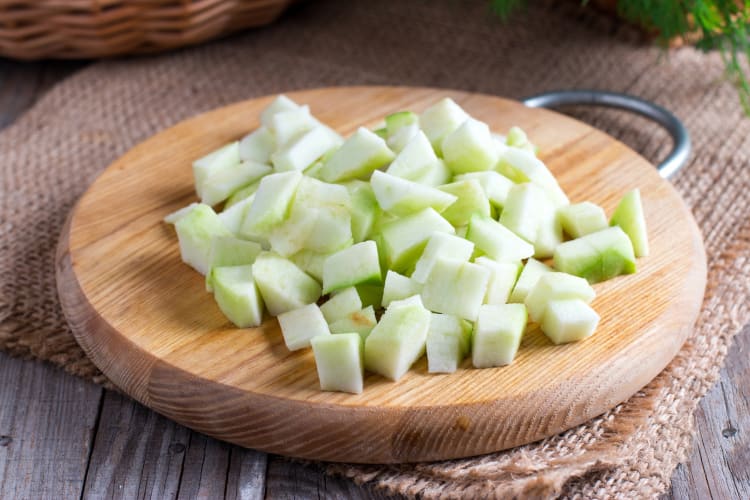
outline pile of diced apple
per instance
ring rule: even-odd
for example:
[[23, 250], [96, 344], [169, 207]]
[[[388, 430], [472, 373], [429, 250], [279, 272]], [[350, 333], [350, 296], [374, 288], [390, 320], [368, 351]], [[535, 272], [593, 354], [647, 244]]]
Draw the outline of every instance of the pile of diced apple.
[[261, 126], [240, 140], [224, 146], [193, 163], [196, 193], [201, 200], [166, 217], [176, 227], [182, 260], [204, 275], [206, 286], [227, 318], [239, 328], [260, 326], [265, 310], [277, 317], [286, 346], [291, 350], [312, 347], [322, 390], [362, 393], [364, 370], [398, 381], [426, 352], [429, 372], [455, 372], [468, 354], [477, 369], [511, 364], [529, 320], [537, 324], [555, 345], [583, 339], [593, 334], [600, 317], [589, 305], [596, 294], [590, 284], [635, 271], [635, 258], [648, 254], [646, 227], [638, 189], [626, 194], [608, 221], [602, 208], [586, 200], [572, 205], [524, 132], [513, 126], [504, 137], [470, 116], [450, 98], [442, 99], [419, 115], [405, 110], [385, 117], [384, 126], [373, 131], [362, 126], [346, 139], [315, 118], [306, 107], [280, 95], [260, 115]]

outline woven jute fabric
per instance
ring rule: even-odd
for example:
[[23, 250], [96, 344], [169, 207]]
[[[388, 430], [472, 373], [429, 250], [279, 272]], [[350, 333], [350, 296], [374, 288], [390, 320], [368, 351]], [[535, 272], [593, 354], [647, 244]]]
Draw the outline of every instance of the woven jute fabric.
[[[295, 89], [342, 84], [390, 84], [438, 86], [516, 97], [556, 88], [599, 88], [632, 93], [672, 109], [688, 126], [696, 149], [689, 164], [673, 181], [692, 210], [704, 235], [708, 258], [709, 280], [704, 306], [693, 334], [667, 369], [631, 399], [596, 419], [558, 436], [512, 450], [470, 459], [400, 466], [321, 465], [330, 473], [343, 475], [390, 492], [428, 497], [536, 497], [560, 495], [575, 498], [644, 497], [664, 492], [675, 466], [688, 456], [693, 434], [693, 410], [715, 380], [733, 335], [750, 320], [750, 165], [750, 121], [741, 114], [733, 87], [722, 80], [721, 57], [684, 48], [664, 54], [618, 22], [580, 9], [572, 2], [540, 4], [503, 25], [482, 1], [318, 1], [299, 5], [275, 25], [201, 47], [161, 56], [103, 62], [89, 67], [56, 86], [0, 137], [0, 348], [15, 355], [46, 360], [74, 374], [105, 383], [105, 379], [79, 349], [66, 326], [56, 296], [53, 252], [68, 210], [99, 172], [136, 143], [184, 118], [238, 100]], [[641, 119], [611, 111], [577, 110], [577, 115], [629, 144], [655, 162], [670, 148], [666, 135]]]

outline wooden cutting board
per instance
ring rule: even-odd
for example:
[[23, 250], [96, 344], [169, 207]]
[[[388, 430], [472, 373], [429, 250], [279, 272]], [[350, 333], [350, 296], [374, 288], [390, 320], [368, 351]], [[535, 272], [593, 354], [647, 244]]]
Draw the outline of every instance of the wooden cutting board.
[[362, 395], [320, 392], [312, 352], [286, 350], [275, 318], [268, 318], [260, 328], [237, 330], [225, 319], [204, 287], [204, 279], [180, 260], [175, 230], [161, 221], [165, 215], [194, 201], [191, 161], [257, 127], [259, 114], [273, 96], [242, 102], [191, 118], [141, 143], [109, 167], [93, 184], [76, 206], [61, 237], [57, 261], [59, 295], [67, 318], [79, 343], [100, 369], [120, 388], [142, 403], [187, 426], [223, 440], [269, 452], [318, 460], [385, 463], [437, 460], [483, 454], [538, 440], [576, 426], [624, 401], [654, 378], [672, 359], [691, 331], [702, 301], [706, 277], [706, 261], [700, 233], [692, 217], [674, 189], [641, 156], [605, 134], [563, 115], [491, 96], [434, 89], [394, 87], [323, 88], [288, 94], [296, 101], [309, 104], [315, 116], [347, 135], [361, 125], [375, 126], [386, 114], [405, 109], [420, 111], [443, 96], [450, 96], [470, 113], [501, 133], [516, 124], [525, 129], [573, 202], [591, 200], [611, 212], [624, 192], [640, 186], [649, 230], [652, 256], [638, 260], [638, 273], [595, 285], [597, 296], [592, 305], [603, 318], [594, 336], [578, 343], [554, 347], [534, 325], [527, 328], [517, 359], [508, 367], [476, 370], [467, 359], [456, 374], [428, 375], [424, 358], [397, 384], [376, 375], [367, 375]]

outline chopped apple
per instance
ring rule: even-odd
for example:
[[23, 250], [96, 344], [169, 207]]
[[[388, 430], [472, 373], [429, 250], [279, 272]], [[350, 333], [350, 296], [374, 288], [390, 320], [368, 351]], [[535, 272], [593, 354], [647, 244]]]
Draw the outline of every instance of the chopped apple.
[[345, 333], [334, 335], [325, 335], [314, 337], [310, 341], [315, 359], [321, 390], [345, 392], [357, 394], [363, 392], [363, 373], [364, 369], [362, 339], [357, 333]]
[[484, 305], [480, 308], [477, 320], [474, 326], [472, 352], [472, 362], [475, 368], [487, 368], [508, 365], [512, 363], [520, 345], [527, 321], [527, 311], [523, 304], [505, 304], [503, 305]]
[[490, 277], [490, 271], [482, 266], [457, 259], [439, 258], [435, 262], [425, 282], [421, 295], [425, 305], [430, 311], [451, 314], [470, 321], [475, 321], [485, 296]]
[[615, 210], [610, 221], [610, 225], [621, 227], [631, 241], [633, 248], [635, 257], [643, 257], [648, 256], [649, 252], [648, 237], [646, 223], [641, 200], [640, 192], [637, 188], [624, 195]]
[[215, 299], [219, 307], [227, 318], [238, 327], [242, 328], [259, 326], [262, 321], [264, 305], [252, 272], [252, 265], [241, 265], [243, 266], [218, 267], [212, 268], [212, 283]]
[[314, 337], [322, 335], [330, 335], [331, 333], [323, 315], [319, 308], [316, 304], [312, 303], [301, 307], [281, 313], [277, 317], [282, 333], [284, 341], [288, 349], [292, 351], [301, 349], [310, 346], [310, 340]]
[[433, 373], [451, 373], [456, 371], [459, 365], [471, 350], [471, 338], [472, 330], [471, 323], [451, 315], [432, 313], [426, 343], [426, 350], [428, 361], [428, 372]]
[[284, 312], [299, 308], [317, 301], [321, 295], [321, 288], [317, 281], [305, 273], [289, 260], [270, 252], [263, 252], [257, 256], [252, 268], [253, 275], [269, 312], [273, 315], [278, 315]]

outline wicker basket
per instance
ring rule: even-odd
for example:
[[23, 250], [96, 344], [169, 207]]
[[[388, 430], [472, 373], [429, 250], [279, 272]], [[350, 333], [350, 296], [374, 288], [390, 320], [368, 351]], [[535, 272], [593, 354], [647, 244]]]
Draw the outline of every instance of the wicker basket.
[[198, 43], [245, 28], [267, 24], [275, 20], [294, 0], [0, 0], [0, 55], [21, 59], [106, 57], [132, 53], [155, 52]]

